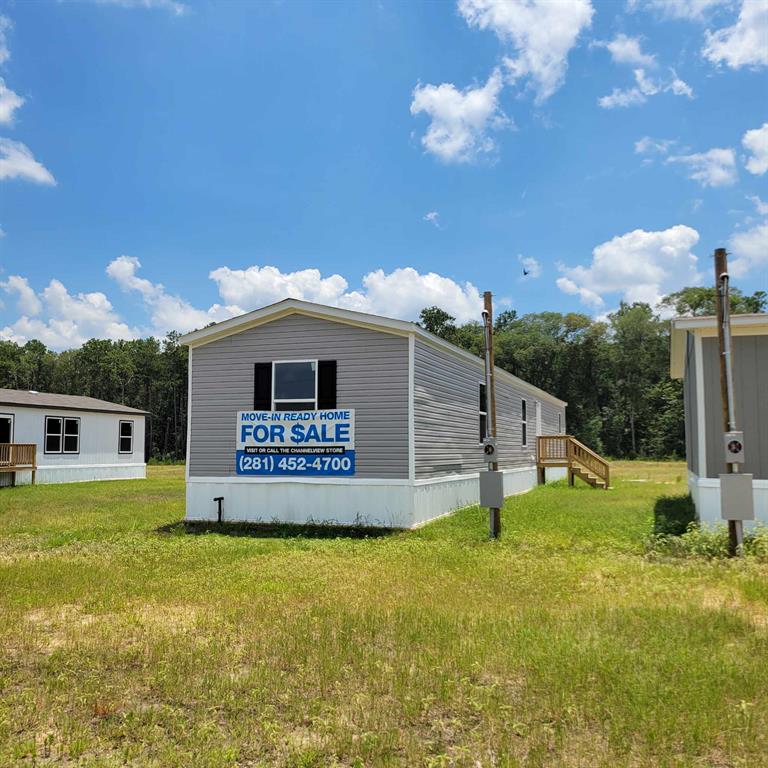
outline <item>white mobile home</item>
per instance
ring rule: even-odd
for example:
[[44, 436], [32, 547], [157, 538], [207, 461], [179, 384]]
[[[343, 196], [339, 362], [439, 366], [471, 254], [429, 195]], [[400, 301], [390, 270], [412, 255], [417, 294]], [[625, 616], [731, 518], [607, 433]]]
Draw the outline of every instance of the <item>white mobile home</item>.
[[[720, 474], [725, 472], [726, 464], [721, 396], [718, 330], [716, 317], [682, 317], [672, 320], [671, 349], [671, 377], [683, 379], [684, 389], [687, 463], [689, 488], [700, 520], [710, 525], [722, 522], [720, 503]], [[768, 525], [768, 314], [743, 314], [731, 316], [733, 375], [737, 426], [744, 434], [745, 461], [742, 468], [744, 473], [752, 474], [755, 519]]]
[[146, 477], [144, 441], [146, 412], [95, 398], [28, 391], [0, 389], [0, 485], [39, 483], [60, 483], [84, 481], [141, 478]]
[[[486, 467], [481, 443], [486, 421], [484, 361], [412, 323], [289, 299], [183, 336], [181, 341], [189, 347], [189, 386], [186, 517], [190, 520], [215, 519], [220, 502], [224, 520], [306, 522], [411, 527], [479, 500], [478, 472]], [[537, 436], [564, 433], [566, 403], [502, 370], [496, 369], [499, 462], [507, 495], [526, 491], [537, 483], [536, 454]], [[564, 469], [545, 470], [564, 475]]]

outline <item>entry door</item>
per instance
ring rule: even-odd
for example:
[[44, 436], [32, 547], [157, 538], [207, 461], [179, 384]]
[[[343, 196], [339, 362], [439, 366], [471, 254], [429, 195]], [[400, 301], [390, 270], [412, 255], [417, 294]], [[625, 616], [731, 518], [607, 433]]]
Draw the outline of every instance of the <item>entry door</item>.
[[0, 414], [0, 444], [13, 442], [13, 433], [14, 419], [13, 415], [4, 414]]

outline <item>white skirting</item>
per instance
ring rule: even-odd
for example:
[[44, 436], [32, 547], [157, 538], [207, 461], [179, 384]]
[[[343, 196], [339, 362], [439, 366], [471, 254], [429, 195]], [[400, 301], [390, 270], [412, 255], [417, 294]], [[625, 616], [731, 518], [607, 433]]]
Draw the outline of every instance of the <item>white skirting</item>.
[[[721, 516], [720, 493], [720, 479], [708, 478], [701, 478], [689, 471], [688, 476], [688, 484], [694, 503], [699, 521], [704, 525], [713, 526], [726, 523]], [[746, 528], [752, 527], [757, 523], [768, 526], [768, 480], [760, 479], [753, 480], [755, 523], [745, 523]]]
[[[186, 498], [186, 519], [190, 521], [216, 520], [217, 515], [216, 497], [223, 497], [223, 520], [235, 522], [267, 522], [304, 523], [412, 528], [466, 506], [477, 504], [479, 499], [478, 473], [412, 481], [341, 478], [284, 479], [280, 478], [257, 479], [249, 477], [191, 477], [187, 479]], [[504, 471], [504, 495], [513, 495], [530, 490], [536, 483], [536, 468], [532, 466]]]
[[[78, 465], [65, 465], [61, 466], [51, 465], [38, 467], [35, 480], [37, 484], [50, 484], [83, 482], [100, 480], [146, 479], [146, 463], [120, 463], [120, 464]], [[18, 471], [16, 475], [16, 485], [31, 485], [31, 472]], [[11, 473], [6, 473], [9, 479]]]

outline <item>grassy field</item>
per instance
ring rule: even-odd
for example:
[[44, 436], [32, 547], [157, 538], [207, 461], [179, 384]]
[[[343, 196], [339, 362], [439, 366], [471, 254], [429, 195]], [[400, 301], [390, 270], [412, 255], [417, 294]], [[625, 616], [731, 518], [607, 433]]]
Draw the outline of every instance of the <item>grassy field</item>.
[[557, 485], [507, 501], [501, 542], [486, 541], [486, 513], [471, 508], [417, 531], [362, 539], [190, 531], [183, 526], [183, 469], [153, 466], [149, 480], [0, 491], [0, 765], [131, 766], [642, 766], [768, 766], [768, 566], [750, 558], [741, 562], [648, 558], [644, 549], [657, 497], [683, 493], [683, 464], [614, 463], [615, 489], [607, 492]]

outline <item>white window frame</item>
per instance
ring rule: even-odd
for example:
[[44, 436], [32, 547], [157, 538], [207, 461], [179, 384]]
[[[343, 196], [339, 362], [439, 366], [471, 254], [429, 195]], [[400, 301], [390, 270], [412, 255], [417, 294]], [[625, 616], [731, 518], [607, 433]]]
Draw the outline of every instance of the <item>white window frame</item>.
[[[119, 420], [118, 433], [118, 453], [122, 455], [129, 455], [134, 453], [135, 424], [134, 420]], [[131, 426], [130, 443], [131, 447], [129, 451], [125, 451], [121, 449], [121, 444], [123, 439], [122, 430], [122, 424], [130, 424]]]
[[528, 402], [526, 398], [521, 398], [521, 433], [522, 447], [524, 448], [528, 447]]
[[[271, 392], [271, 410], [276, 411], [275, 406], [277, 402], [282, 403], [300, 403], [313, 401], [314, 407], [310, 410], [317, 410], [318, 394], [318, 375], [319, 363], [318, 359], [294, 359], [290, 360], [278, 360], [272, 361]], [[275, 398], [276, 374], [276, 366], [287, 363], [313, 363], [315, 376], [314, 387], [314, 398]]]
[[10, 438], [9, 443], [14, 443], [15, 419], [15, 414], [9, 413], [0, 413], [0, 419], [8, 419], [10, 422]]
[[[487, 383], [484, 381], [479, 381], [479, 387], [486, 387], [486, 411], [480, 410], [480, 404], [478, 398], [478, 422], [480, 422], [480, 417], [484, 415], [486, 419], [485, 424], [485, 436], [483, 437], [488, 437], [488, 398]], [[484, 445], [482, 437], [479, 442], [480, 445]]]
[[[81, 417], [58, 415], [46, 415], [44, 419], [44, 441], [43, 446], [44, 450], [44, 454], [51, 454], [56, 455], [60, 454], [75, 455], [80, 455], [81, 425]], [[77, 450], [65, 450], [66, 424], [67, 420], [77, 422]], [[60, 437], [60, 449], [57, 451], [49, 451], [47, 448], [47, 437], [57, 435]], [[48, 423], [50, 419], [58, 419], [61, 423], [61, 431], [57, 433], [48, 431]], [[69, 437], [74, 436], [70, 434]]]

